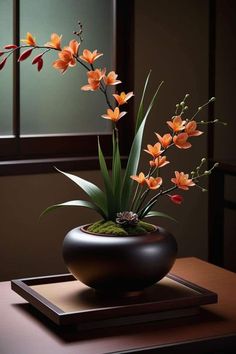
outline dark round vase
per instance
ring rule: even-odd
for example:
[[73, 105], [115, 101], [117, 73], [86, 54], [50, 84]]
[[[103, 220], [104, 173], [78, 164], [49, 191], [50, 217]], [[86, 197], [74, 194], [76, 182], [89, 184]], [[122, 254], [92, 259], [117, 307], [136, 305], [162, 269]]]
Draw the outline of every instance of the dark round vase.
[[70, 272], [80, 281], [90, 287], [103, 292], [113, 292], [120, 293], [140, 291], [154, 284], [164, 277], [170, 270], [175, 262], [177, 251], [177, 244], [175, 239], [171, 234], [161, 227], [157, 227], [155, 231], [144, 235], [119, 236], [99, 234], [93, 234], [86, 231], [86, 225], [72, 230], [66, 235], [63, 244], [63, 258]]

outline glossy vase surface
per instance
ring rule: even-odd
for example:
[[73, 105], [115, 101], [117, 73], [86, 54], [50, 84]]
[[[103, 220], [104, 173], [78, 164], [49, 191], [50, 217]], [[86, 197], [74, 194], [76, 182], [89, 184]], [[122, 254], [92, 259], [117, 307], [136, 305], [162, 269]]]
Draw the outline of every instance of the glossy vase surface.
[[140, 291], [154, 284], [164, 277], [170, 270], [175, 262], [177, 251], [177, 244], [175, 239], [171, 234], [161, 227], [156, 227], [156, 230], [148, 234], [140, 235], [119, 236], [99, 234], [93, 234], [86, 231], [86, 225], [70, 230], [63, 241], [63, 258], [70, 272], [79, 280], [88, 286], [102, 292], [127, 292]]

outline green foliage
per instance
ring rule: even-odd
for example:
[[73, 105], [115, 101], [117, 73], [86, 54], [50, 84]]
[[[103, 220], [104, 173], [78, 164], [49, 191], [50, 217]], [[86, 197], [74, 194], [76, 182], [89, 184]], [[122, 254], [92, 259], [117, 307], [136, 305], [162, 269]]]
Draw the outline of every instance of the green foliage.
[[132, 226], [124, 227], [112, 221], [108, 221], [100, 220], [90, 225], [87, 230], [90, 232], [100, 234], [105, 234], [119, 236], [135, 235], [144, 234], [151, 232], [155, 230], [155, 226], [151, 224], [141, 221], [135, 226]]

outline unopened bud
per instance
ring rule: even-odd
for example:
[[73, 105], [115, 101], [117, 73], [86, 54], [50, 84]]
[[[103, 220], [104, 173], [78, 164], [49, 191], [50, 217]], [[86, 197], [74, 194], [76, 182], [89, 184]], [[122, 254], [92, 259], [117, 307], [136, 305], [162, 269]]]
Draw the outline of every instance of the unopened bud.
[[206, 162], [206, 158], [202, 158], [201, 161], [201, 163], [205, 163]]
[[180, 105], [183, 106], [184, 106], [184, 101], [180, 102]]
[[205, 172], [204, 170], [204, 175], [210, 175], [211, 173], [211, 171], [207, 170]]
[[176, 108], [180, 107], [179, 106], [179, 104], [176, 104]]
[[214, 122], [215, 123], [219, 122], [219, 119], [215, 119]]
[[207, 189], [202, 188], [202, 192], [207, 192]]
[[215, 168], [219, 166], [219, 164], [220, 163], [216, 162], [213, 167]]
[[185, 95], [185, 99], [189, 97], [191, 95], [187, 94]]
[[210, 102], [212, 102], [216, 100], [216, 98], [215, 97], [211, 97], [209, 101]]
[[199, 111], [203, 108], [201, 107], [202, 106], [198, 107], [198, 111]]
[[185, 105], [184, 110], [187, 110], [188, 108], [188, 106], [186, 106]]

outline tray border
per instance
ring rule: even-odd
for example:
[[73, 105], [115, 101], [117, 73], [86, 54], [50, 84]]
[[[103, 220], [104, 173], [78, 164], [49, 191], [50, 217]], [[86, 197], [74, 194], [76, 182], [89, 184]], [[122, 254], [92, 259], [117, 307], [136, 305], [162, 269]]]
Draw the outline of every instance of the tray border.
[[192, 297], [184, 297], [174, 300], [165, 300], [157, 302], [138, 303], [119, 306], [118, 307], [114, 306], [96, 309], [70, 312], [65, 312], [52, 303], [34, 290], [30, 286], [35, 285], [62, 282], [76, 280], [72, 274], [67, 274], [53, 275], [37, 277], [17, 279], [11, 281], [11, 289], [16, 292], [52, 321], [58, 325], [67, 325], [84, 324], [84, 322], [104, 320], [115, 319], [139, 314], [141, 316], [149, 313], [176, 310], [197, 307], [208, 304], [216, 303], [218, 298], [216, 293], [209, 290], [173, 274], [170, 273], [165, 276], [197, 292], [196, 296]]

